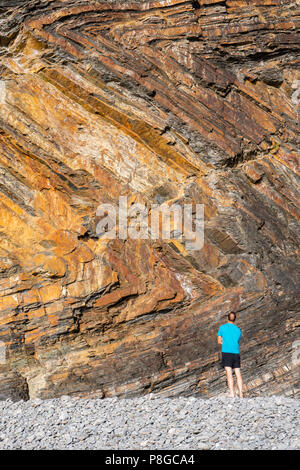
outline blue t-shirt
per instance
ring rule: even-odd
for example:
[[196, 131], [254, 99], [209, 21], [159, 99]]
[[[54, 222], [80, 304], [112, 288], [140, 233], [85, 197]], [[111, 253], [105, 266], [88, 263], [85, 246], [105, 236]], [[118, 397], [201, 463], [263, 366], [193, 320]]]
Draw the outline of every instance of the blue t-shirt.
[[235, 325], [230, 323], [226, 323], [226, 324], [221, 325], [218, 331], [218, 336], [222, 336], [222, 352], [239, 354], [239, 343], [241, 336], [241, 330]]

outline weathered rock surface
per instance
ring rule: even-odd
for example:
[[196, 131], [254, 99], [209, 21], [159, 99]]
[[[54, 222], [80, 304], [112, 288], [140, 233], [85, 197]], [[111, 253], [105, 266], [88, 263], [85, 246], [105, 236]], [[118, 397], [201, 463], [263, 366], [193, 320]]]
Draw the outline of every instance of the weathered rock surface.
[[[219, 364], [216, 334], [229, 309], [235, 309], [243, 334], [241, 349], [244, 382], [249, 397], [260, 393], [298, 395], [297, 356], [299, 313], [299, 106], [300, 86], [299, 59], [299, 6], [296, 1], [264, 0], [209, 0], [109, 1], [1, 0], [0, 9], [0, 339], [6, 350], [0, 366], [0, 398], [50, 398], [64, 394], [101, 397], [156, 393], [166, 397], [177, 394], [215, 396], [224, 392], [225, 378]], [[97, 207], [102, 203], [118, 203], [119, 195], [128, 196], [128, 205], [136, 201], [147, 205], [165, 202], [204, 204], [205, 228], [203, 249], [188, 251], [184, 239], [159, 240], [105, 239], [96, 235]]]

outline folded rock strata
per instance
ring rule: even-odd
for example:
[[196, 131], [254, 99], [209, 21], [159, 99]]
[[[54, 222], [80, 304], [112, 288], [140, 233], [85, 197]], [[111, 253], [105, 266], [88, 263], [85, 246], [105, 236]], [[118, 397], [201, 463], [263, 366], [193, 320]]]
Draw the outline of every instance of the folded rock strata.
[[[299, 5], [294, 1], [189, 0], [109, 1], [3, 0], [0, 8], [0, 339], [3, 350], [0, 367], [0, 398], [49, 398], [64, 394], [101, 397], [138, 395], [150, 392], [164, 396], [182, 395], [216, 396], [225, 391], [225, 376], [220, 367], [216, 333], [231, 308], [237, 312], [237, 324], [242, 330], [241, 355], [246, 394], [281, 394], [298, 396], [299, 254]], [[158, 239], [106, 239], [97, 233], [97, 208], [103, 203], [118, 204], [120, 194], [127, 197], [128, 204], [204, 204], [204, 246], [198, 250], [188, 250], [184, 238]]]

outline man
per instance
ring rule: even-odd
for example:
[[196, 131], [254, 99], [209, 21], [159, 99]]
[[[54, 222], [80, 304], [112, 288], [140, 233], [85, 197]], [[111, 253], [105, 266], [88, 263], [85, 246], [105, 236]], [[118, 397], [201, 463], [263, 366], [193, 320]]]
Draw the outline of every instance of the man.
[[234, 398], [234, 385], [232, 369], [234, 369], [237, 381], [237, 384], [240, 398], [243, 398], [243, 385], [241, 373], [240, 368], [240, 364], [239, 343], [241, 336], [241, 331], [234, 323], [237, 315], [233, 312], [229, 312], [228, 317], [228, 322], [220, 326], [218, 333], [218, 343], [222, 345], [222, 365], [225, 369], [227, 378], [227, 383], [229, 388], [230, 396]]

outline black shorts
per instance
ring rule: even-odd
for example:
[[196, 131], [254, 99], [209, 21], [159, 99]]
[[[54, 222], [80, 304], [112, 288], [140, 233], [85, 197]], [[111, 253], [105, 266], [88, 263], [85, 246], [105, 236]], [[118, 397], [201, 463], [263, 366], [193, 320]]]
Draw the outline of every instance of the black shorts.
[[240, 354], [230, 353], [223, 352], [222, 355], [222, 365], [223, 367], [240, 368]]

